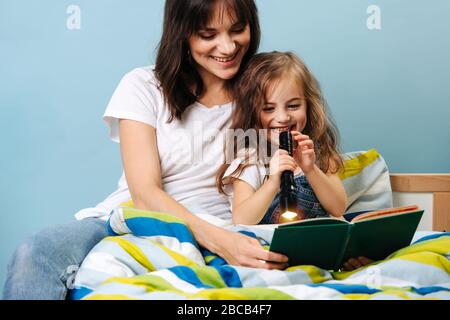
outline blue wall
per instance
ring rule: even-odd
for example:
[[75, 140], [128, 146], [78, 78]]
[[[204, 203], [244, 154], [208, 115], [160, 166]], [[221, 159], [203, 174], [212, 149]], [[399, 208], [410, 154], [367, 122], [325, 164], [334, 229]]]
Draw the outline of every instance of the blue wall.
[[[107, 131], [101, 117], [112, 92], [123, 74], [135, 67], [153, 63], [162, 23], [163, 1], [75, 0], [71, 1], [55, 0], [0, 0], [0, 127], [2, 140], [0, 186], [0, 287], [4, 281], [7, 261], [14, 249], [26, 236], [47, 226], [69, 221], [78, 209], [95, 205], [114, 189], [121, 172], [119, 148], [108, 139]], [[315, 0], [258, 0], [263, 34], [261, 50], [292, 50], [302, 56], [319, 80], [341, 132], [343, 151], [361, 150], [375, 147], [384, 155], [392, 172], [450, 172], [450, 85], [450, 41], [449, 0], [399, 0]], [[366, 22], [374, 17], [366, 8], [375, 4], [381, 9], [381, 29], [369, 29]], [[80, 29], [70, 29], [73, 13], [66, 11], [71, 4], [80, 7]]]

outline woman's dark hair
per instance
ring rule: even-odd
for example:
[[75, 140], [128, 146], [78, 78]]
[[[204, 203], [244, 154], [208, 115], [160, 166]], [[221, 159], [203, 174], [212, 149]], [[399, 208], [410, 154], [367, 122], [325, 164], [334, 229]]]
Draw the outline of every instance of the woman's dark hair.
[[[251, 36], [249, 47], [247, 52], [243, 58], [238, 74], [226, 83], [228, 89], [232, 90], [234, 84], [250, 58], [255, 54], [259, 46], [260, 38], [260, 29], [255, 0], [166, 0], [165, 7], [163, 30], [156, 61], [155, 74], [160, 83], [165, 100], [168, 105], [171, 115], [169, 122], [176, 118], [181, 121], [183, 113], [187, 107], [194, 103], [203, 92], [204, 86], [201, 78], [192, 60], [188, 54], [189, 48], [188, 39], [209, 24], [214, 17], [215, 5], [220, 2], [236, 22], [242, 22], [249, 24]], [[194, 87], [196, 92], [191, 92]]]

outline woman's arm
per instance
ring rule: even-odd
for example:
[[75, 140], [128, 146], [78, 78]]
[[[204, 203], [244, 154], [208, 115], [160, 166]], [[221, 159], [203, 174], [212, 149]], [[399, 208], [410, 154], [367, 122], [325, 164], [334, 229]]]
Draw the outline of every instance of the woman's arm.
[[156, 133], [155, 129], [148, 125], [136, 121], [128, 120], [120, 120], [119, 124], [121, 155], [127, 182], [133, 201], [135, 207], [139, 209], [175, 213], [184, 220], [189, 217], [191, 213], [162, 190], [160, 161], [157, 150], [156, 143]]
[[122, 119], [119, 123], [121, 155], [128, 185], [135, 207], [139, 209], [165, 212], [170, 213], [182, 219], [186, 222], [199, 244], [222, 257], [230, 264], [271, 269], [281, 269], [286, 267], [287, 256], [264, 250], [257, 240], [239, 233], [231, 232], [208, 223], [194, 215], [165, 192], [162, 187], [160, 162], [156, 142], [156, 129], [146, 124], [131, 120]]

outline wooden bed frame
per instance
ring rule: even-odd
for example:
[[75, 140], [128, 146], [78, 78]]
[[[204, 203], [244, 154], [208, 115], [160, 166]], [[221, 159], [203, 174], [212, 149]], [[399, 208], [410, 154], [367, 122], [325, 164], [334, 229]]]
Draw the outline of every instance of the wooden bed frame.
[[421, 193], [425, 194], [426, 193], [431, 195], [432, 199], [432, 227], [433, 231], [445, 231], [450, 232], [450, 174], [391, 174], [390, 176], [391, 184], [393, 192], [402, 193], [412, 193], [416, 194]]

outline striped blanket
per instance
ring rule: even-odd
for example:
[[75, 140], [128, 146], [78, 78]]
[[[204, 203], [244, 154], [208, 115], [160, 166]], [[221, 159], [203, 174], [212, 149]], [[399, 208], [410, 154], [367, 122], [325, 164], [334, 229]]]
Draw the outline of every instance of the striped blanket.
[[[75, 280], [75, 289], [71, 291], [71, 299], [249, 299], [253, 300], [290, 299], [450, 299], [450, 233], [439, 233], [423, 237], [411, 245], [396, 252], [385, 259], [351, 272], [331, 272], [309, 265], [292, 266], [283, 271], [258, 269], [228, 265], [224, 260], [198, 245], [184, 222], [170, 215], [124, 207], [115, 210], [107, 224], [111, 236], [104, 239], [96, 245], [80, 267]], [[248, 230], [236, 230], [252, 236], [258, 237]]]

